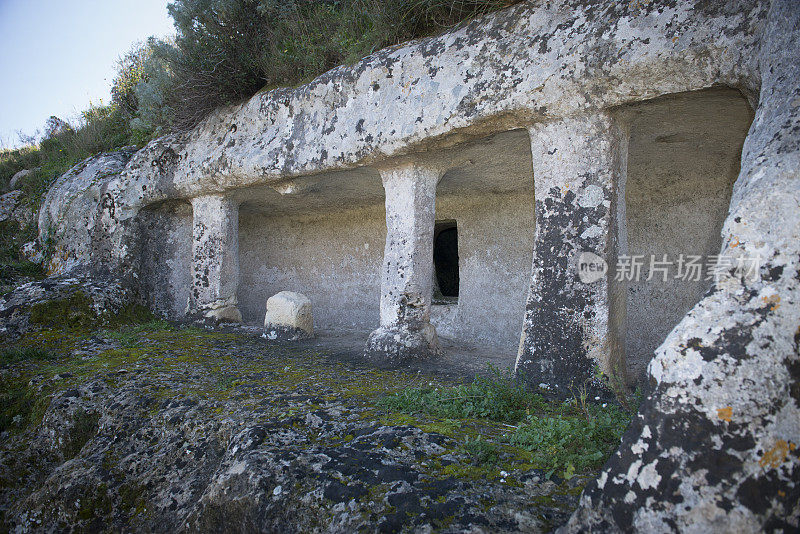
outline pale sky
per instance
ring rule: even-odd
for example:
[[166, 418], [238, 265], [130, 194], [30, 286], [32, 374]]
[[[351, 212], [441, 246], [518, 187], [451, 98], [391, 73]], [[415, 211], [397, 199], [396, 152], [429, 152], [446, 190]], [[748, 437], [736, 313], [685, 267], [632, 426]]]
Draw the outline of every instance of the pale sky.
[[18, 145], [16, 130], [30, 134], [43, 129], [46, 119], [52, 115], [71, 120], [91, 103], [109, 103], [111, 82], [115, 74], [116, 61], [138, 41], [144, 41], [150, 34], [162, 37], [175, 33], [166, 9], [168, 0], [0, 0], [0, 148]]

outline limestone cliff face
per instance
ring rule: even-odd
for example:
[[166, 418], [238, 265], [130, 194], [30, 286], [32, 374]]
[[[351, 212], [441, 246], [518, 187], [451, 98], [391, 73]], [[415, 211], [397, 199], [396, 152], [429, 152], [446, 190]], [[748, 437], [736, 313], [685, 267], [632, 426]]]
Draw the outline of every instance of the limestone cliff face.
[[[177, 198], [229, 191], [257, 184], [280, 184], [280, 191], [292, 192], [291, 179], [326, 171], [355, 168], [407, 154], [447, 147], [497, 132], [670, 94], [723, 85], [739, 88], [753, 100], [759, 88], [758, 48], [768, 2], [748, 1], [719, 4], [683, 2], [639, 3], [562, 1], [525, 3], [472, 23], [455, 32], [378, 52], [351, 67], [338, 67], [303, 87], [262, 92], [243, 104], [218, 110], [188, 134], [159, 138], [134, 155], [119, 175], [102, 179], [106, 203], [114, 206], [121, 221], [134, 217], [143, 206]], [[53, 195], [46, 210], [67, 216], [68, 197]], [[85, 177], [75, 177], [77, 182], [87, 184]]]
[[800, 436], [800, 291], [800, 212], [800, 86], [800, 5], [793, 1], [772, 2], [759, 55], [762, 82], [756, 116], [743, 149], [742, 165], [723, 232], [723, 253], [735, 257], [760, 256], [764, 261], [757, 279], [726, 274], [678, 325], [659, 348], [647, 371], [654, 388], [603, 473], [584, 493], [581, 506], [565, 530], [575, 532], [590, 528], [606, 531], [738, 531], [743, 532], [793, 530], [800, 524], [800, 452], [798, 448]]
[[54, 251], [48, 269], [53, 273], [61, 274], [83, 267], [97, 267], [102, 265], [112, 269], [111, 256], [121, 251], [124, 256], [125, 246], [118, 238], [122, 235], [118, 228], [119, 218], [116, 212], [119, 204], [108, 190], [113, 179], [124, 169], [134, 150], [123, 150], [115, 153], [103, 154], [90, 158], [72, 168], [58, 179], [48, 191], [44, 198], [38, 221], [40, 240], [54, 242]]
[[[734, 258], [758, 255], [763, 261], [756, 280], [725, 272], [657, 350], [648, 370], [651, 392], [621, 446], [593, 487], [587, 490], [567, 530], [639, 531], [796, 529], [800, 524], [800, 398], [798, 394], [800, 355], [800, 174], [800, 6], [791, 0], [710, 2], [590, 2], [564, 1], [525, 3], [447, 34], [379, 52], [350, 67], [340, 67], [299, 88], [264, 92], [240, 105], [218, 110], [191, 132], [160, 138], [132, 156], [100, 156], [65, 175], [47, 197], [40, 219], [41, 236], [54, 227], [61, 247], [53, 271], [101, 265], [137, 278], [142, 239], [139, 223], [146, 207], [209, 195], [247, 195], [253, 186], [272, 187], [283, 199], [309, 201], [322, 173], [370, 166], [378, 169], [433, 157], [465, 142], [514, 128], [526, 128], [532, 139], [534, 169], [555, 185], [536, 192], [537, 228], [532, 280], [518, 365], [563, 380], [572, 371], [582, 378], [594, 361], [613, 368], [614, 287], [589, 292], [562, 275], [567, 261], [542, 262], [558, 243], [569, 243], [562, 252], [587, 244], [612, 256], [618, 248], [614, 231], [623, 165], [625, 123], [615, 113], [620, 107], [661, 96], [723, 85], [739, 89], [757, 112], [742, 153], [741, 168], [722, 233], [722, 252]], [[570, 124], [589, 124], [602, 143], [590, 143], [604, 158], [586, 158], [572, 149]], [[559, 182], [558, 166], [547, 146], [559, 147], [572, 176]], [[544, 332], [571, 349], [569, 353], [535, 345]], [[559, 310], [576, 307], [586, 318], [569, 325]], [[591, 220], [575, 219], [591, 197]], [[219, 294], [214, 298], [235, 306], [235, 295]]]

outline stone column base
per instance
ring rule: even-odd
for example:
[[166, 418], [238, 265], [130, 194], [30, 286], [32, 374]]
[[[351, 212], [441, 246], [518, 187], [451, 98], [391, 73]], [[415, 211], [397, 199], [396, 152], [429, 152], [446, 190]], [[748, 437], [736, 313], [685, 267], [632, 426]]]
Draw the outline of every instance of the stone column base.
[[435, 328], [429, 323], [412, 329], [398, 326], [386, 327], [381, 327], [371, 333], [367, 342], [365, 353], [366, 357], [379, 362], [388, 363], [400, 363], [425, 359], [429, 359], [439, 353], [438, 339]]

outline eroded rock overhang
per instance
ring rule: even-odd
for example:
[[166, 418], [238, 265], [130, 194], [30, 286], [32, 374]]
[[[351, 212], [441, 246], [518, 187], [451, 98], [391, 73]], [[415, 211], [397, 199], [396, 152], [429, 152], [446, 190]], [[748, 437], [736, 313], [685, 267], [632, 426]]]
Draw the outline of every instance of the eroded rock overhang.
[[272, 184], [312, 174], [373, 164], [393, 157], [450, 146], [501, 131], [675, 93], [723, 85], [738, 88], [755, 104], [759, 85], [757, 49], [766, 9], [765, 2], [561, 2], [527, 2], [471, 23], [450, 33], [377, 52], [353, 66], [341, 66], [300, 87], [260, 93], [242, 104], [218, 110], [189, 133], [157, 139], [135, 156], [111, 189], [116, 189], [122, 209], [130, 215], [148, 203], [226, 191], [256, 184]]

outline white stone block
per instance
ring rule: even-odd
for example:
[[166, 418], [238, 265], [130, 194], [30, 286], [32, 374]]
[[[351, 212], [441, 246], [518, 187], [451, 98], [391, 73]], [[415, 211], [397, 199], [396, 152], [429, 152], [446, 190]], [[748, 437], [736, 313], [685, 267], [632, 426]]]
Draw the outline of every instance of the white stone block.
[[304, 294], [288, 291], [283, 291], [267, 299], [264, 325], [265, 329], [264, 337], [271, 339], [282, 339], [295, 340], [313, 337], [313, 318], [311, 301]]

